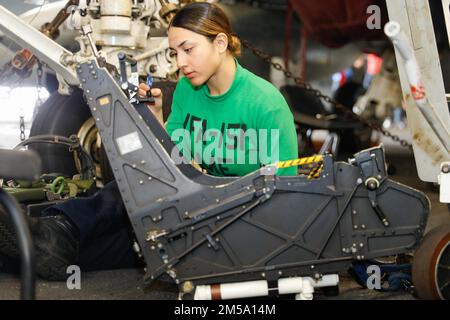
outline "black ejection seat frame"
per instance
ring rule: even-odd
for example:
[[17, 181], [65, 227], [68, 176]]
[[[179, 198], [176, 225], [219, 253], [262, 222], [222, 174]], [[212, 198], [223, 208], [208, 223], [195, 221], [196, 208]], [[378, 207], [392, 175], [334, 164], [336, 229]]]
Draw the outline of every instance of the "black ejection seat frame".
[[331, 156], [323, 156], [323, 169], [315, 180], [303, 175], [282, 177], [275, 175], [276, 166], [268, 166], [242, 177], [215, 177], [198, 172], [188, 164], [176, 164], [173, 159], [180, 154], [159, 122], [145, 107], [132, 105], [112, 76], [93, 59], [77, 66], [77, 74], [94, 118], [147, 267], [146, 283], [166, 273], [181, 285], [189, 280], [193, 285], [266, 279], [276, 280], [282, 277], [319, 275], [346, 270], [352, 261], [392, 255], [411, 251], [421, 242], [429, 211], [429, 201], [423, 193], [388, 179], [383, 146], [361, 151], [348, 162], [334, 162]]

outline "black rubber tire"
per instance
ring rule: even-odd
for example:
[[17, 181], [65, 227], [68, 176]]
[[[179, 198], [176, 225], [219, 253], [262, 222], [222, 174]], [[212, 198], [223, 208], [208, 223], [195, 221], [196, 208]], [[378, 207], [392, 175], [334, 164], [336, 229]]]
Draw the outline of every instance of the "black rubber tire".
[[[91, 115], [89, 108], [83, 98], [83, 92], [77, 88], [70, 96], [61, 95], [57, 92], [53, 92], [47, 100], [39, 108], [30, 130], [30, 137], [45, 134], [53, 134], [68, 137], [73, 134], [77, 134], [81, 126]], [[34, 144], [29, 147], [34, 150], [40, 155], [42, 162], [42, 173], [60, 173], [70, 177], [78, 173], [72, 153], [64, 146], [53, 144]]]
[[438, 269], [438, 265], [443, 263], [441, 259], [445, 259], [441, 256], [449, 248], [450, 248], [450, 224], [445, 224], [437, 227], [427, 233], [424, 238], [419, 248], [416, 250], [412, 266], [412, 277], [416, 292], [420, 298], [428, 300], [441, 299], [440, 293], [448, 300], [450, 296], [450, 288], [447, 288], [444, 293], [437, 287], [437, 280], [442, 274], [436, 273]]
[[[70, 96], [65, 95], [61, 95], [57, 92], [53, 92], [45, 103], [39, 107], [32, 125], [30, 132], [30, 137], [45, 134], [53, 134], [68, 137], [73, 134], [77, 134], [81, 126], [92, 116], [88, 106], [83, 97], [83, 91], [76, 88]], [[71, 177], [78, 173], [72, 153], [68, 151], [68, 147], [51, 144], [35, 144], [29, 147], [34, 150], [40, 155], [42, 162], [42, 173], [59, 173]], [[165, 122], [171, 110], [173, 93], [175, 89], [176, 83], [171, 81], [165, 81], [163, 82], [155, 82], [154, 87], [162, 89], [163, 97], [163, 116]], [[102, 148], [100, 155], [100, 165], [102, 172], [102, 181], [105, 184], [114, 179], [105, 151]]]
[[[15, 273], [19, 272], [20, 260], [20, 256], [19, 249], [17, 245], [17, 237], [9, 219], [7, 217], [6, 212], [4, 207], [0, 205], [0, 260], [0, 272]], [[36, 245], [36, 233], [33, 232], [32, 220], [28, 219], [28, 223], [33, 239], [36, 259], [35, 262], [36, 274], [41, 278], [52, 281], [65, 281], [68, 276], [66, 272], [68, 265], [57, 256], [48, 254], [50, 253], [38, 245]]]

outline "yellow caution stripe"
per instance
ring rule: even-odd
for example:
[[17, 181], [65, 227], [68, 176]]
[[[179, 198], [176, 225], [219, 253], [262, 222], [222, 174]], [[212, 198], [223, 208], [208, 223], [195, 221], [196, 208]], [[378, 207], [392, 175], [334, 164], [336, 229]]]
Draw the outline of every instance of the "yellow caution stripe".
[[319, 167], [315, 168], [313, 168], [308, 176], [309, 181], [310, 180], [312, 179], [316, 179], [320, 178], [320, 174], [323, 168], [323, 162]]
[[305, 165], [322, 162], [320, 161], [324, 160], [322, 155], [317, 155], [315, 156], [307, 157], [290, 160], [282, 161], [278, 162], [277, 167], [278, 169], [283, 168], [288, 168], [288, 167]]

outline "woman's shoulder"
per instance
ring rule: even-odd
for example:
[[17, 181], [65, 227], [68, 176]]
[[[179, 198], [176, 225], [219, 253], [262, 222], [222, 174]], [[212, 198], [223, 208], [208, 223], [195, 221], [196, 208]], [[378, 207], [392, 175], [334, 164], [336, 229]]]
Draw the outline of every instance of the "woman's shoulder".
[[246, 87], [246, 92], [250, 93], [250, 95], [254, 97], [256, 101], [266, 104], [272, 108], [283, 108], [287, 105], [286, 101], [281, 93], [272, 83], [248, 70], [244, 69], [246, 74], [245, 77], [247, 80], [245, 85]]
[[245, 78], [247, 79], [248, 83], [258, 89], [263, 88], [270, 91], [277, 90], [270, 82], [261, 77], [257, 75], [251, 71], [245, 68], [243, 68], [243, 73]]

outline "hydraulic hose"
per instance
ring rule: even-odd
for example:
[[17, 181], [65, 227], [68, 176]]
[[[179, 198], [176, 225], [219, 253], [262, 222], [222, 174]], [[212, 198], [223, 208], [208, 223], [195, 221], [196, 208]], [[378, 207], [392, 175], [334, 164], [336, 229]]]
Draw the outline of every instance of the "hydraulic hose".
[[95, 163], [91, 156], [80, 146], [78, 138], [74, 135], [68, 138], [68, 137], [56, 135], [50, 135], [39, 135], [31, 137], [20, 143], [13, 148], [17, 150], [25, 146], [32, 144], [41, 143], [56, 144], [63, 145], [69, 148], [69, 151], [74, 152], [79, 152], [79, 158], [81, 163], [82, 177], [84, 179], [92, 179], [95, 175]]

